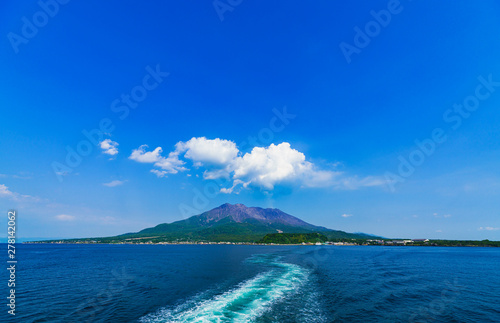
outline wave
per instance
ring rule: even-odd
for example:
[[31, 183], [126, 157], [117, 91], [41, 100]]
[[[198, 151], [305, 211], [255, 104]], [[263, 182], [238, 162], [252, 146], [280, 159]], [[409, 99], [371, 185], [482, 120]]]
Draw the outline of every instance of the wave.
[[171, 309], [165, 308], [156, 313], [145, 316], [140, 321], [144, 323], [183, 322], [250, 322], [261, 316], [272, 308], [273, 304], [281, 301], [294, 294], [308, 279], [309, 272], [298, 265], [279, 262], [275, 256], [263, 255], [258, 255], [249, 259], [248, 262], [261, 264], [265, 264], [268, 270], [248, 280], [241, 283], [232, 289], [208, 299], [194, 299]]

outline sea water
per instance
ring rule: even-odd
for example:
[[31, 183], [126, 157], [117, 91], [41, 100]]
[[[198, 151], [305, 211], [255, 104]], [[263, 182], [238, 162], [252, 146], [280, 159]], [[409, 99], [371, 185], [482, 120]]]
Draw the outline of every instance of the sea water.
[[[28, 244], [17, 247], [16, 298], [16, 318], [7, 315], [7, 305], [0, 315], [1, 322], [254, 322], [500, 322], [500, 248], [393, 247], [379, 246], [279, 246], [215, 245], [78, 245]], [[5, 283], [8, 279], [4, 270], [1, 277]]]

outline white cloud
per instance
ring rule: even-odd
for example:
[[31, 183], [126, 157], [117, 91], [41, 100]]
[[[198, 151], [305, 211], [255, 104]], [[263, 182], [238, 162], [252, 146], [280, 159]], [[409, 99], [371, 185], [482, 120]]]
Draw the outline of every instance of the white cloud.
[[76, 219], [76, 217], [71, 215], [64, 214], [60, 214], [60, 215], [55, 216], [56, 219], [60, 221], [72, 221]]
[[450, 214], [446, 214], [442, 216], [445, 218], [448, 218], [453, 216]]
[[200, 137], [198, 138], [194, 137], [186, 142], [180, 142], [176, 144], [176, 152], [185, 152], [184, 157], [191, 160], [200, 166], [204, 164], [221, 165], [227, 165], [228, 163], [232, 163], [237, 156], [239, 151], [234, 142], [227, 140], [217, 138], [215, 139], [208, 139], [204, 137]]
[[353, 216], [352, 214], [342, 214], [341, 216], [345, 218], [347, 218]]
[[325, 170], [310, 162], [302, 152], [292, 148], [288, 141], [276, 145], [272, 144], [267, 147], [255, 147], [249, 152], [242, 155], [234, 142], [218, 138], [209, 140], [205, 137], [194, 137], [185, 142], [178, 142], [175, 146], [175, 150], [169, 153], [167, 158], [162, 156], [162, 148], [158, 147], [152, 151], [146, 151], [147, 145], [143, 145], [132, 151], [129, 159], [142, 163], [153, 163], [156, 168], [150, 171], [159, 177], [165, 177], [169, 174], [174, 174], [180, 171], [186, 171], [184, 160], [190, 160], [195, 168], [204, 167], [203, 174], [203, 180], [214, 180], [222, 178], [228, 179], [231, 187], [225, 187], [220, 190], [224, 193], [232, 193], [239, 184], [244, 188], [255, 187], [267, 191], [273, 190], [276, 185], [295, 185], [303, 187], [332, 187], [338, 189], [356, 189], [363, 187], [381, 186], [386, 185], [386, 181], [381, 177], [370, 176], [362, 178], [355, 176], [350, 177], [334, 169]]
[[443, 231], [439, 229], [440, 230], [436, 230], [437, 233], [442, 233]]
[[6, 198], [10, 199], [14, 201], [33, 202], [37, 202], [41, 201], [41, 199], [33, 196], [20, 194], [16, 192], [12, 192], [6, 185], [2, 184], [0, 184], [0, 198]]
[[230, 171], [226, 169], [216, 169], [214, 170], [205, 170], [203, 174], [203, 178], [207, 180], [211, 180], [221, 178], [229, 178], [230, 176]]
[[[245, 187], [249, 184], [237, 179], [235, 180], [234, 181], [232, 187], [228, 188], [221, 188], [220, 191], [221, 193], [230, 194], [233, 192], [236, 187], [237, 186], [241, 184]], [[235, 193], [238, 194], [238, 192]]]
[[336, 174], [330, 171], [317, 171], [312, 163], [305, 160], [305, 155], [297, 150], [291, 148], [290, 143], [284, 142], [277, 145], [272, 144], [268, 147], [254, 147], [250, 153], [246, 153], [243, 157], [236, 158], [233, 165], [234, 171], [233, 178], [243, 180], [253, 186], [261, 187], [265, 189], [272, 190], [276, 184], [296, 182], [308, 187], [327, 186]]
[[267, 147], [255, 147], [250, 153], [246, 153], [243, 157], [236, 158], [232, 167], [234, 173], [233, 177], [244, 181], [251, 186], [255, 186], [269, 190], [273, 189], [275, 185], [295, 183], [304, 187], [334, 187], [340, 189], [357, 189], [361, 187], [376, 186], [381, 186], [386, 184], [385, 180], [381, 178], [371, 176], [360, 179], [356, 177], [346, 177], [343, 173], [333, 170], [323, 170], [319, 168], [311, 162], [307, 161], [305, 155], [297, 150], [292, 148], [288, 142], [284, 142], [277, 145], [272, 144]]
[[10, 198], [14, 197], [14, 193], [10, 191], [6, 185], [2, 184], [0, 184], [0, 197], [5, 197]]
[[156, 177], [163, 178], [161, 177], [166, 177], [168, 173], [167, 171], [166, 171], [153, 169], [149, 171], [153, 173], [158, 176]]
[[125, 183], [127, 181], [114, 180], [108, 183], [103, 183], [103, 185], [109, 187], [113, 187], [121, 185]]
[[483, 231], [483, 230], [488, 231], [495, 231], [500, 230], [500, 228], [496, 227], [482, 227], [478, 228], [478, 230]]
[[155, 166], [159, 167], [165, 171], [157, 171], [153, 172], [159, 177], [163, 177], [167, 174], [170, 173], [174, 174], [180, 171], [187, 170], [182, 165], [186, 163], [178, 159], [178, 152], [171, 152], [167, 158], [161, 156], [162, 151], [163, 151], [161, 147], [158, 147], [152, 151], [146, 151], [147, 145], [142, 145], [137, 149], [133, 150], [131, 156], [130, 154], [129, 159], [142, 163], [154, 163]]
[[146, 152], [147, 145], [142, 145], [137, 149], [133, 150], [131, 156], [130, 154], [129, 159], [142, 163], [154, 163], [160, 160], [161, 156], [162, 148], [158, 147], [152, 151], [148, 152]]
[[186, 170], [186, 168], [182, 166], [186, 163], [178, 158], [178, 153], [176, 152], [171, 152], [167, 158], [161, 157], [160, 160], [155, 163], [155, 166], [159, 167], [166, 171], [167, 173], [171, 173], [173, 174]]
[[114, 156], [118, 154], [118, 151], [117, 146], [119, 145], [117, 142], [113, 141], [110, 139], [106, 139], [100, 142], [100, 147], [103, 151], [104, 154], [108, 154], [109, 155]]

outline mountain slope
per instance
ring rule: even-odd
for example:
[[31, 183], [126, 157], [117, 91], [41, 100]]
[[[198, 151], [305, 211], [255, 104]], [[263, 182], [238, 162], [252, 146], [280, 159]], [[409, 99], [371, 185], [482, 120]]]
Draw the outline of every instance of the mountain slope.
[[199, 215], [193, 216], [185, 220], [178, 221], [168, 224], [167, 223], [158, 225], [152, 228], [147, 228], [137, 233], [140, 234], [160, 234], [176, 232], [193, 231], [214, 227], [230, 223], [246, 223], [261, 227], [261, 232], [277, 232], [277, 230], [283, 230], [299, 232], [318, 231], [328, 231], [328, 229], [310, 224], [286, 213], [278, 209], [264, 209], [256, 207], [247, 207], [242, 204], [238, 204], [232, 205], [227, 203]]
[[283, 232], [288, 233], [310, 233], [321, 232], [330, 239], [364, 239], [367, 235], [348, 233], [310, 224], [298, 218], [277, 209], [253, 207], [247, 207], [242, 204], [231, 204], [227, 203], [211, 210], [184, 220], [169, 223], [165, 223], [133, 233], [107, 238], [107, 240], [128, 240], [146, 238], [156, 241], [186, 241], [190, 240], [207, 241], [252, 242], [263, 238], [266, 234]]

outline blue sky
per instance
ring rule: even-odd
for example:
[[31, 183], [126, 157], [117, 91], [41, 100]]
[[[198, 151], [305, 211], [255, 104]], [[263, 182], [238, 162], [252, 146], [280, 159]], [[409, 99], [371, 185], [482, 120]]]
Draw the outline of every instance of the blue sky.
[[[493, 1], [455, 2], [453, 6], [427, 1], [386, 1], [345, 3], [322, 1], [306, 4], [296, 1], [206, 1], [194, 4], [178, 1], [130, 1], [101, 3], [41, 1], [1, 3], [0, 82], [0, 205], [2, 210], [17, 208], [19, 237], [74, 237], [103, 236], [135, 231], [160, 223], [176, 221], [228, 202], [280, 209], [312, 223], [351, 232], [367, 232], [390, 237], [500, 240], [500, 109], [500, 19], [500, 5]], [[91, 141], [84, 134], [85, 130], [95, 135]], [[67, 161], [68, 149], [76, 152]]]

